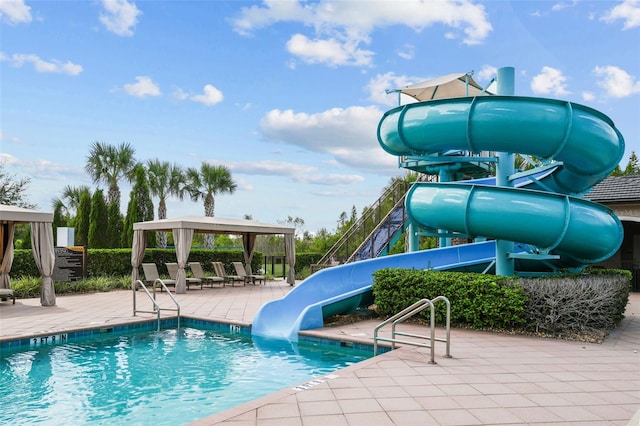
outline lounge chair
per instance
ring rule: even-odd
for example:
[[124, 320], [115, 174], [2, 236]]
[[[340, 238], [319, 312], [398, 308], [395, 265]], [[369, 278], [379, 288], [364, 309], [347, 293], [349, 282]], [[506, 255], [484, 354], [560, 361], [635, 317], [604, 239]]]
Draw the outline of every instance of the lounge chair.
[[246, 283], [250, 282], [255, 285], [256, 281], [260, 281], [264, 284], [266, 280], [266, 276], [248, 273], [247, 272], [248, 269], [250, 272], [250, 267], [248, 268], [244, 266], [241, 262], [232, 262], [237, 275], [243, 277]]
[[15, 304], [16, 297], [15, 296], [14, 290], [10, 289], [2, 288], [0, 290], [0, 300], [7, 300], [8, 298], [12, 298], [13, 302], [12, 304], [16, 305]]
[[[179, 267], [177, 263], [166, 263], [167, 270], [172, 280], [177, 281], [177, 274]], [[189, 286], [193, 284], [198, 285], [199, 283], [201, 290], [203, 287], [203, 282], [200, 278], [190, 277], [186, 277], [186, 285], [189, 290]]]
[[221, 283], [224, 287], [225, 278], [217, 275], [213, 276], [205, 276], [202, 266], [199, 262], [190, 262], [189, 266], [194, 277], [202, 280], [202, 284], [209, 284], [212, 288], [214, 283]]
[[235, 282], [242, 282], [244, 286], [246, 282], [244, 277], [237, 275], [230, 275], [226, 273], [224, 266], [221, 262], [212, 262], [217, 275], [225, 277], [225, 281], [231, 283], [232, 286], [235, 285]]
[[165, 286], [171, 286], [175, 287], [176, 283], [175, 280], [169, 279], [161, 278], [158, 272], [157, 267], [155, 263], [142, 263], [143, 270], [144, 276], [144, 280], [147, 285], [155, 285], [156, 279], [161, 279]]

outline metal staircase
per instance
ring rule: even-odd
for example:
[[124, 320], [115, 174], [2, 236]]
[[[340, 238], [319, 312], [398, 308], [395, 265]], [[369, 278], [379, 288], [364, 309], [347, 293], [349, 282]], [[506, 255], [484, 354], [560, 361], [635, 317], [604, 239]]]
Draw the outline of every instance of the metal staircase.
[[[387, 254], [389, 250], [401, 235], [406, 225], [406, 213], [404, 207], [404, 202], [406, 194], [413, 183], [403, 180], [398, 180], [382, 194], [378, 200], [363, 212], [362, 216], [354, 223], [316, 264], [310, 265], [312, 273], [324, 268], [339, 264], [372, 258]], [[420, 175], [418, 181], [433, 181], [437, 180], [436, 176]]]

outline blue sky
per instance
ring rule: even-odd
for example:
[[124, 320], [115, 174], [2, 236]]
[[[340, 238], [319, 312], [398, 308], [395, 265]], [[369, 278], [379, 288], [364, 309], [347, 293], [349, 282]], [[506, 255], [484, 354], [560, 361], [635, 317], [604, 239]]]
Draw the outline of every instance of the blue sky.
[[[158, 159], [196, 168], [204, 161], [229, 167], [238, 186], [236, 193], [216, 197], [216, 217], [242, 218], [247, 213], [260, 222], [279, 223], [289, 216], [303, 218], [307, 231], [334, 230], [340, 213], [372, 204], [392, 178], [406, 172], [377, 144], [376, 127], [383, 113], [397, 104], [397, 97], [384, 91], [451, 73], [474, 71], [474, 79], [486, 85], [501, 66], [516, 68], [515, 94], [570, 100], [600, 110], [613, 120], [626, 139], [625, 165], [632, 150], [640, 155], [640, 1], [368, 1], [130, 1], [122, 0], [56, 1], [0, 0], [0, 159], [11, 174], [32, 179], [28, 200], [51, 212], [51, 199], [60, 197], [65, 186], [93, 185], [84, 170], [90, 144], [97, 141], [117, 145], [126, 141], [135, 148], [137, 160]], [[168, 200], [168, 217], [204, 214], [203, 205], [189, 200]], [[129, 198], [129, 185], [121, 183], [123, 211]]]

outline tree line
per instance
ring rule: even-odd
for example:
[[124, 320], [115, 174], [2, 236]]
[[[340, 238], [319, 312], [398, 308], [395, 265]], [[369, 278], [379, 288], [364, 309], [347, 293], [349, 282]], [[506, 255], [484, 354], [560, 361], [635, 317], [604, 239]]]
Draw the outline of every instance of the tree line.
[[[126, 142], [117, 146], [95, 141], [90, 147], [86, 160], [85, 170], [97, 187], [93, 190], [88, 186], [67, 186], [63, 189], [61, 197], [52, 199], [54, 235], [56, 227], [71, 227], [75, 229], [75, 244], [91, 248], [120, 248], [131, 247], [133, 236], [133, 223], [154, 220], [154, 208], [153, 197], [157, 198], [157, 219], [167, 219], [167, 198], [176, 197], [182, 201], [186, 196], [195, 202], [202, 200], [206, 217], [215, 217], [215, 196], [226, 193], [233, 194], [237, 187], [229, 169], [224, 166], [213, 166], [203, 162], [199, 168], [184, 168], [175, 163], [154, 159], [143, 162], [136, 160], [134, 148]], [[354, 205], [349, 214], [342, 212], [338, 218], [335, 233], [323, 228], [314, 233], [302, 229], [304, 225], [304, 219], [289, 216], [279, 223], [296, 228], [296, 247], [298, 251], [324, 253], [359, 219]], [[26, 192], [31, 179], [9, 174], [0, 161], [0, 204], [14, 205], [26, 208], [37, 208], [28, 200]], [[204, 234], [194, 235], [196, 245], [200, 237], [205, 248], [242, 245], [240, 239], [222, 235]], [[263, 236], [256, 243], [257, 249], [268, 255], [281, 251], [281, 236]], [[640, 166], [636, 153], [632, 152], [624, 170], [618, 165], [610, 175], [614, 176], [640, 175]], [[148, 247], [165, 248], [170, 242], [170, 233], [148, 233]], [[124, 179], [133, 185], [125, 215], [120, 214], [121, 197], [120, 184]], [[17, 248], [28, 248], [30, 243], [30, 226], [16, 231]], [[105, 197], [101, 184], [107, 185], [107, 193]], [[402, 177], [391, 178], [390, 187], [396, 179]], [[245, 215], [245, 219], [252, 219], [251, 215]]]

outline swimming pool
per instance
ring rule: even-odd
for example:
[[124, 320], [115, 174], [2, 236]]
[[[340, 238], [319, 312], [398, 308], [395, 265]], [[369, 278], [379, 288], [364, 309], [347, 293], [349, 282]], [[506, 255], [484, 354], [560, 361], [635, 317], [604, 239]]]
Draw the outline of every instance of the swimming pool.
[[312, 378], [330, 379], [332, 372], [371, 357], [372, 351], [304, 341], [296, 343], [257, 338], [237, 329], [235, 334], [193, 327], [187, 322], [186, 326], [158, 331], [115, 332], [110, 331], [88, 338], [71, 338], [66, 335], [49, 336], [48, 341], [33, 341], [30, 348], [3, 348], [0, 357], [0, 399], [3, 403], [0, 413], [0, 424], [25, 425], [29, 424], [66, 425], [72, 419], [74, 424], [95, 425], [101, 424], [138, 425], [178, 425], [200, 419], [273, 392], [300, 384]]

